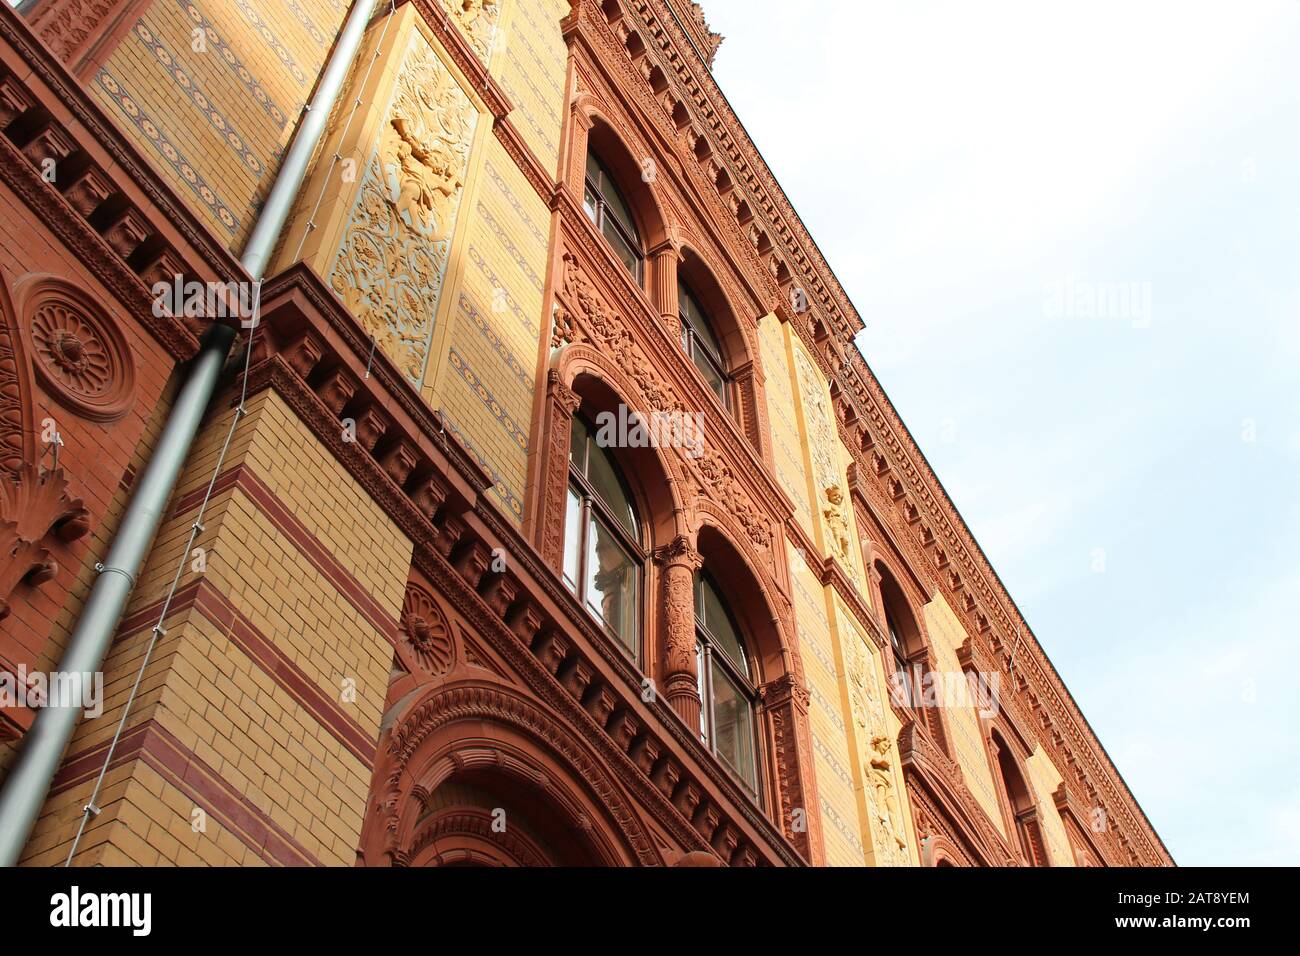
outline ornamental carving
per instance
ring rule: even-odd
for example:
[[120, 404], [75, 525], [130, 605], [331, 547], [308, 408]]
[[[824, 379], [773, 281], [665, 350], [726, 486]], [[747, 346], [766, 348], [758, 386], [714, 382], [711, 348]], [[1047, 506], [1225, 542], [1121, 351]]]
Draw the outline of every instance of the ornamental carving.
[[703, 565], [703, 559], [685, 536], [679, 536], [655, 553], [655, 558], [664, 568], [664, 601], [667, 627], [665, 637], [665, 671], [666, 675], [685, 674], [695, 677], [696, 663], [695, 609], [694, 602], [694, 573]]
[[904, 824], [897, 797], [886, 718], [871, 664], [870, 653], [866, 651], [857, 631], [841, 618], [841, 630], [846, 636], [843, 646], [851, 712], [855, 727], [855, 737], [861, 750], [860, 759], [867, 789], [872, 842], [877, 859], [889, 865], [909, 865]]
[[[574, 311], [564, 310], [565, 340], [576, 343], [590, 341], [626, 374], [638, 390], [649, 411], [689, 414], [689, 410], [626, 330], [623, 318], [605, 306], [597, 296], [573, 253], [567, 251], [563, 257], [562, 293], [567, 301], [577, 307]], [[695, 464], [701, 488], [730, 513], [756, 548], [766, 551], [772, 543], [772, 530], [769, 522], [750, 501], [721, 453], [702, 440], [696, 455], [684, 457]]]
[[20, 583], [38, 586], [53, 579], [60, 569], [46, 546], [48, 536], [52, 534], [61, 541], [68, 542], [83, 536], [89, 529], [89, 516], [80, 499], [70, 497], [62, 469], [42, 473], [31, 463], [23, 463], [16, 472], [0, 479], [0, 619], [10, 614], [9, 598]]
[[133, 401], [134, 371], [130, 351], [113, 321], [83, 292], [60, 280], [39, 278], [27, 285], [24, 326], [36, 375], [54, 399], [86, 418], [97, 421], [112, 421], [124, 415]]
[[480, 61], [486, 65], [490, 60], [498, 32], [501, 4], [496, 0], [443, 0], [443, 5], [462, 33]]
[[821, 499], [819, 503], [831, 552], [853, 577], [857, 577], [857, 565], [850, 557], [852, 536], [837, 451], [838, 439], [832, 427], [833, 416], [822, 384], [823, 380], [800, 345], [794, 351], [797, 374], [808, 434], [814, 477]]
[[383, 820], [385, 852], [399, 851], [401, 825], [413, 759], [423, 744], [440, 726], [458, 720], [491, 721], [515, 728], [541, 743], [589, 788], [594, 798], [607, 809], [620, 837], [640, 865], [657, 865], [661, 862], [646, 829], [602, 763], [592, 757], [577, 736], [543, 710], [513, 690], [504, 687], [462, 686], [437, 691], [407, 711], [395, 726], [384, 758], [391, 769], [386, 779], [384, 795], [377, 808]]
[[400, 623], [403, 638], [422, 669], [432, 677], [440, 676], [450, 671], [454, 658], [454, 650], [451, 633], [445, 616], [431, 596], [418, 586], [412, 584], [407, 586]]
[[411, 382], [418, 385], [423, 377], [463, 187], [470, 146], [478, 115], [467, 95], [418, 30], [412, 36], [390, 100], [379, 139], [367, 165], [330, 276], [330, 284], [362, 326]]

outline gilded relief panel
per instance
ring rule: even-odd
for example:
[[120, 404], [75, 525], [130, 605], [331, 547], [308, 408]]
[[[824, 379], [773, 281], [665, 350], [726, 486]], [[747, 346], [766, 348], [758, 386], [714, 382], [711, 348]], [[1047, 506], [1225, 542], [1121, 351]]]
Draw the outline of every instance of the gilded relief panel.
[[877, 657], [868, 644], [868, 638], [836, 599], [836, 608], [847, 693], [867, 819], [866, 826], [876, 865], [897, 866], [911, 865], [903, 786], [895, 744], [897, 737], [897, 720], [888, 718], [884, 704], [884, 687]]
[[352, 211], [337, 250], [328, 282], [384, 353], [417, 385], [423, 380], [464, 183], [478, 111], [420, 31], [412, 31], [375, 146], [366, 163]]
[[823, 547], [828, 557], [834, 557], [845, 571], [861, 585], [861, 581], [853, 543], [856, 536], [847, 492], [840, 444], [835, 430], [833, 413], [822, 376], [800, 343], [795, 343], [793, 350], [797, 381], [802, 404], [813, 483], [812, 494], [824, 534]]

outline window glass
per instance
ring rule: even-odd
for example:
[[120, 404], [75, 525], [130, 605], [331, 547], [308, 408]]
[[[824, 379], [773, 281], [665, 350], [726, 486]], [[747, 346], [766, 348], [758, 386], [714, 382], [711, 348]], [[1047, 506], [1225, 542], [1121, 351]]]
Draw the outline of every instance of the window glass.
[[714, 749], [752, 789], [756, 789], [755, 756], [752, 710], [749, 700], [727, 672], [715, 659], [712, 664]]
[[589, 439], [588, 444], [587, 477], [597, 495], [627, 532], [635, 538], [637, 533], [635, 513], [632, 502], [609, 452], [599, 447], [594, 440]]
[[563, 574], [566, 585], [576, 592], [579, 578], [579, 562], [581, 543], [581, 522], [582, 502], [578, 493], [571, 486], [568, 491], [565, 524]]
[[696, 661], [697, 689], [700, 699], [704, 704], [701, 710], [700, 719], [700, 736], [702, 740], [707, 741], [709, 736], [708, 729], [708, 695], [706, 687], [705, 650], [703, 644], [697, 641], [696, 648]]
[[611, 630], [635, 656], [638, 652], [638, 576], [636, 564], [598, 517], [591, 515], [588, 519], [586, 569], [586, 602], [589, 610]]
[[722, 356], [722, 349], [709, 320], [698, 300], [684, 283], [679, 282], [679, 302], [680, 310], [697, 336], [712, 353], [714, 357], [720, 361]]
[[726, 404], [726, 381], [709, 359], [697, 351], [692, 357], [696, 366], [700, 371], [709, 387], [724, 405]]
[[736, 667], [747, 677], [752, 677], [743, 643], [712, 579], [707, 574], [698, 574], [695, 579], [696, 595], [696, 611], [699, 621], [717, 646], [723, 649]]

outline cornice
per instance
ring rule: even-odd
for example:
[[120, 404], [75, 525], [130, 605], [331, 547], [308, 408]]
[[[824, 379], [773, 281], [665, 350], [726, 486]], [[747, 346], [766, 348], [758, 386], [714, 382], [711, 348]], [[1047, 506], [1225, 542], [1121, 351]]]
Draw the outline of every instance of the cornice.
[[[21, 61], [24, 69], [14, 76], [53, 117], [53, 121], [87, 153], [91, 168], [114, 183], [139, 190], [154, 208], [144, 211], [162, 238], [174, 231], [191, 248], [180, 251], [177, 271], [187, 275], [211, 276], [221, 281], [248, 281], [248, 275], [231, 252], [219, 243], [183, 200], [167, 185], [65, 66], [32, 32], [30, 26], [13, 8], [0, 3], [0, 37]], [[54, 199], [55, 188], [42, 180], [47, 195], [43, 200], [29, 189], [21, 193], [49, 215], [49, 221], [75, 252], [84, 253], [83, 260], [133, 311], [174, 355], [185, 358], [197, 348], [197, 337], [171, 318], [150, 324], [153, 297], [148, 295], [149, 309], [140, 309], [148, 289], [139, 272], [126, 265], [125, 258], [101, 239], [94, 241], [86, 231], [90, 228], [63, 198], [61, 207]], [[5, 155], [5, 180], [16, 183], [12, 154]], [[152, 258], [160, 261], [169, 250], [165, 241]], [[7, 132], [12, 132], [20, 123], [14, 122]], [[33, 79], [44, 89], [33, 89]], [[135, 273], [133, 282], [125, 272]]]
[[[973, 633], [993, 651], [1008, 640], [991, 631], [998, 624], [1005, 634], [1022, 634], [1027, 652], [1021, 667], [1031, 686], [1048, 700], [1044, 714], [1052, 725], [1063, 729], [1064, 750], [1050, 735], [1035, 734], [1047, 748], [1061, 755], [1068, 767], [1083, 763], [1085, 777], [1098, 781], [1108, 804], [1122, 809], [1117, 818], [1130, 838], [1141, 841], [1145, 862], [1171, 863], [1167, 851], [1030, 629], [851, 339], [863, 324], [850, 301], [712, 76], [667, 5], [673, 0], [626, 0], [627, 15], [638, 17], [636, 28], [678, 98], [691, 104], [692, 128], [711, 138], [710, 155], [727, 158], [734, 189], [746, 189], [755, 218], [765, 215], [771, 239], [784, 249], [789, 263], [800, 275], [812, 301], [832, 318], [836, 333], [820, 343], [806, 319], [791, 322], [829, 380], [849, 379], [851, 397], [837, 400], [869, 406], [871, 420], [888, 447], [886, 474], [900, 473], [907, 482], [902, 488], [917, 509], [910, 525], [921, 525], [935, 537], [922, 548], [943, 544], [939, 570], [937, 585]], [[607, 72], [615, 68], [629, 93], [643, 94], [644, 78], [632, 69], [625, 51], [608, 41], [612, 34], [599, 5], [583, 0], [568, 22], [568, 30], [589, 42], [596, 59]], [[853, 450], [852, 432], [842, 420], [837, 422], [843, 442]], [[663, 118], [655, 115], [653, 126], [662, 136]], [[981, 624], [976, 617], [981, 607], [989, 620]], [[883, 524], [896, 524], [890, 511]], [[963, 596], [977, 591], [973, 604]]]
[[[248, 381], [249, 395], [271, 387], [414, 544], [417, 567], [439, 582], [460, 611], [512, 660], [536, 659], [552, 635], [581, 650], [580, 662], [589, 679], [598, 672], [618, 694], [631, 730], [616, 765], [634, 793], [658, 786], [649, 773], [668, 759], [685, 769], [679, 778], [705, 784], [724, 818], [741, 824], [747, 839], [767, 861], [799, 866], [801, 858], [779, 829], [745, 796], [661, 697], [649, 705], [640, 702], [644, 677], [601, 633], [533, 547], [484, 492], [491, 481], [454, 436], [441, 430], [438, 420], [383, 353], [374, 353], [368, 378], [361, 374], [370, 351], [368, 340], [335, 297], [306, 266], [300, 264], [267, 285], [265, 309]], [[588, 702], [581, 694], [558, 706], [592, 737], [612, 733], [586, 715]], [[377, 437], [347, 441], [338, 423], [343, 415], [379, 422]], [[648, 738], [661, 758], [654, 766], [638, 766], [629, 746]], [[557, 659], [550, 666], [551, 681], [520, 671], [538, 693], [563, 683]], [[489, 570], [496, 549], [509, 556], [507, 572]], [[665, 803], [649, 798], [662, 812]], [[687, 821], [698, 832], [699, 820]]]

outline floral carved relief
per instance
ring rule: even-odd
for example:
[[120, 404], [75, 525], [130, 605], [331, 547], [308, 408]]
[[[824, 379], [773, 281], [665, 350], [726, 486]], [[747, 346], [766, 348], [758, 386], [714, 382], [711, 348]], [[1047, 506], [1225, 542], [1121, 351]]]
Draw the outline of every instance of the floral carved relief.
[[[563, 258], [562, 296], [569, 307], [561, 306], [556, 312], [553, 345], [589, 342], [607, 356], [631, 379], [647, 412], [691, 414], [693, 410], [677, 396], [676, 391], [658, 372], [655, 363], [627, 331], [624, 320], [598, 298], [574, 254], [566, 253]], [[706, 434], [691, 455], [684, 455], [683, 460], [692, 462], [698, 491], [721, 505], [735, 520], [754, 547], [771, 557], [772, 526], [746, 494], [724, 455], [709, 443]]]
[[461, 31], [481, 62], [487, 64], [490, 60], [497, 36], [500, 16], [501, 0], [443, 0], [444, 6]]
[[39, 277], [25, 282], [24, 326], [36, 375], [54, 399], [84, 417], [96, 421], [112, 421], [124, 415], [133, 401], [134, 369], [130, 351], [112, 319], [85, 293], [60, 280]]
[[836, 452], [838, 439], [832, 428], [832, 413], [822, 385], [823, 379], [800, 346], [794, 349], [797, 376], [804, 409], [814, 476], [819, 497], [817, 508], [823, 516], [830, 550], [847, 572], [856, 577], [856, 564], [851, 558], [851, 534], [842, 475]]
[[421, 34], [413, 33], [388, 108], [380, 137], [363, 175], [350, 221], [344, 231], [329, 283], [376, 343], [411, 381], [418, 384], [423, 377], [459, 206], [477, 113], [470, 100]]
[[871, 671], [871, 658], [856, 630], [841, 617], [841, 631], [845, 637], [843, 650], [851, 710], [866, 788], [872, 842], [877, 859], [889, 865], [908, 865], [907, 842], [903, 819], [898, 801], [893, 770], [892, 747], [878, 686]]
[[407, 588], [403, 603], [400, 625], [405, 644], [423, 671], [434, 678], [446, 673], [452, 668], [454, 651], [451, 632], [444, 614], [430, 595], [418, 586], [411, 584]]

